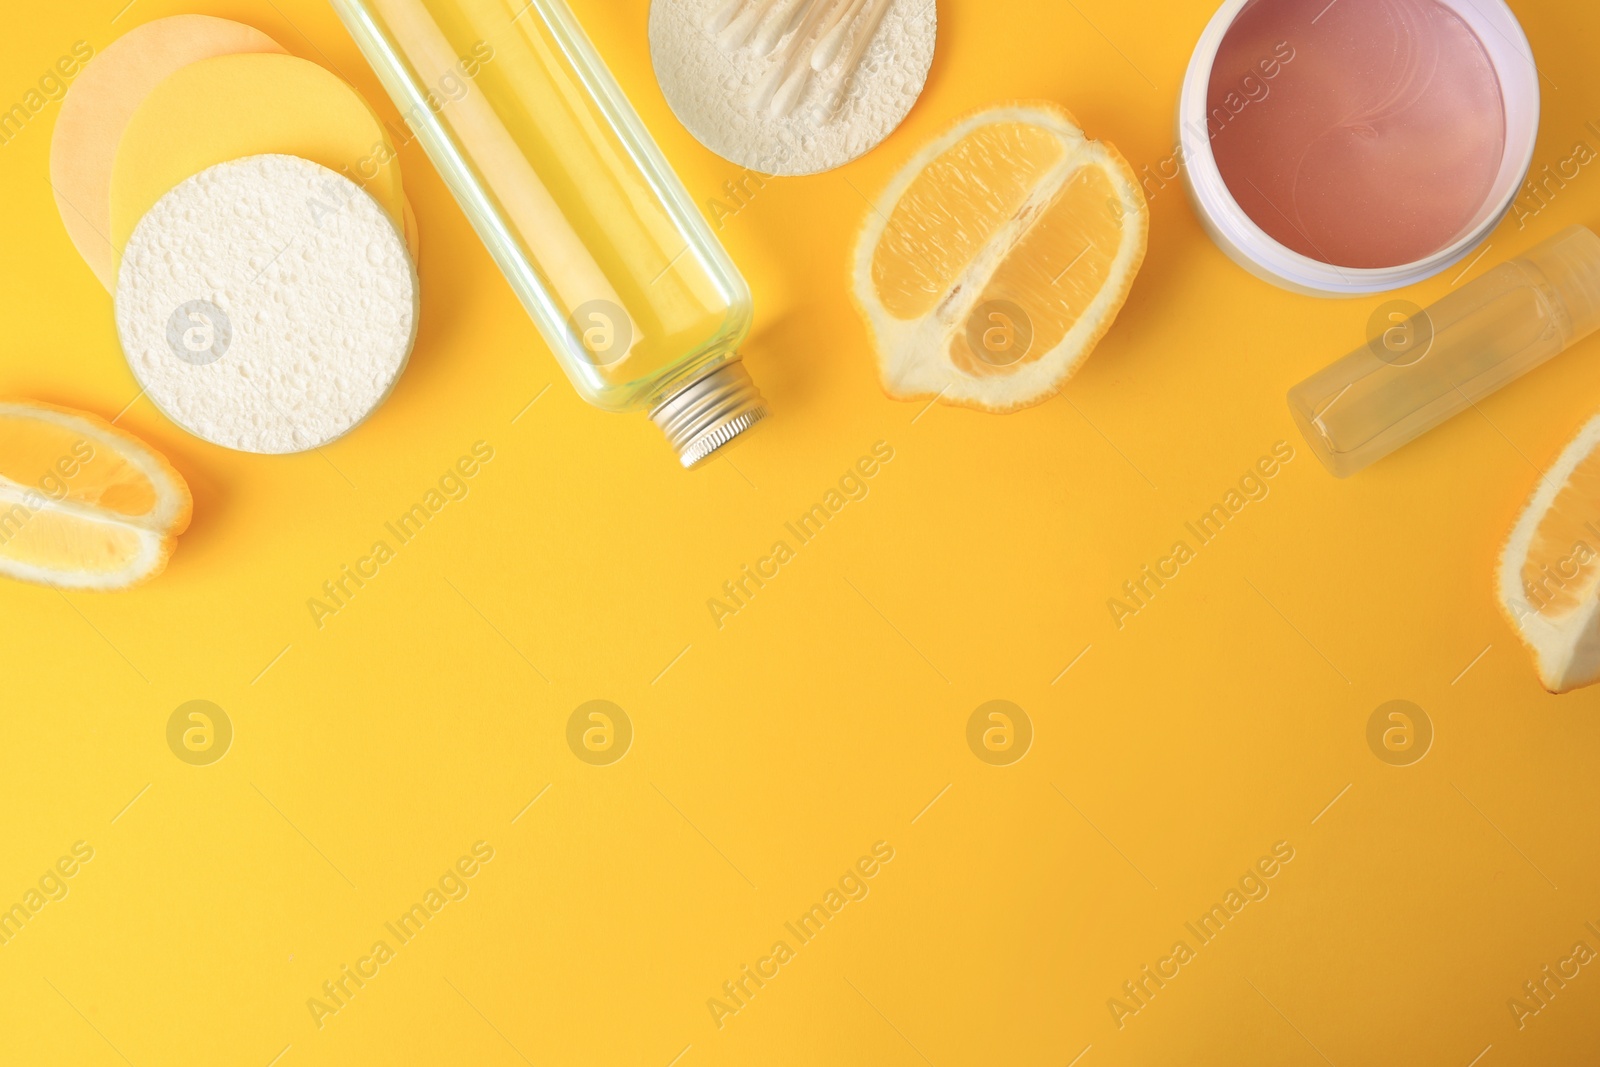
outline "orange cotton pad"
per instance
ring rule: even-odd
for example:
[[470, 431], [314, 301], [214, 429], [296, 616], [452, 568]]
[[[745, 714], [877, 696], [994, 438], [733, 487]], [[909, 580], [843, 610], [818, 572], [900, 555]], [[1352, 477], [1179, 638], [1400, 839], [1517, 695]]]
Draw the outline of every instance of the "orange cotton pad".
[[51, 143], [50, 174], [58, 208], [70, 239], [107, 290], [114, 290], [116, 280], [110, 218], [110, 188], [115, 155], [125, 129], [135, 110], [158, 84], [182, 68], [200, 60], [237, 53], [284, 53], [284, 49], [266, 34], [240, 23], [203, 15], [179, 15], [140, 25], [112, 43], [83, 69], [62, 102]]

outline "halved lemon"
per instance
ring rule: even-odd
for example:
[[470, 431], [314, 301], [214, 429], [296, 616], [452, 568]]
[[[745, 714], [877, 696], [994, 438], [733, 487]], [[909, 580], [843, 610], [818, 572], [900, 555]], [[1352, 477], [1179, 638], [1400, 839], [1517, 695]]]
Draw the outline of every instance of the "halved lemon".
[[117, 590], [154, 576], [164, 568], [179, 534], [189, 525], [192, 497], [184, 480], [163, 457], [134, 437], [93, 415], [33, 402], [0, 402], [0, 574], [61, 588]]
[[896, 400], [935, 396], [943, 402], [1002, 413], [1041, 402], [1058, 392], [1111, 326], [1145, 257], [1149, 211], [1134, 173], [1112, 145], [1088, 139], [1069, 111], [1048, 102], [1002, 105], [967, 117], [919, 153], [892, 182], [870, 215], [858, 244], [854, 278], [855, 293], [875, 334], [883, 388]]
[[1600, 681], [1600, 416], [1584, 426], [1543, 479], [1513, 529], [1502, 552], [1498, 584], [1500, 604], [1534, 658], [1536, 670], [1546, 689], [1559, 694]]

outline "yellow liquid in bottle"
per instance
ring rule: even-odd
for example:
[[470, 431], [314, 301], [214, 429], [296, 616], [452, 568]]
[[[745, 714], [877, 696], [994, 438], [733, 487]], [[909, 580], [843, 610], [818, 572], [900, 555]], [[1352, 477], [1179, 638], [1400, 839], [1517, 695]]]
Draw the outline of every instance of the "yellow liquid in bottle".
[[730, 351], [742, 338], [750, 317], [748, 290], [687, 199], [670, 203], [677, 181], [656, 171], [638, 143], [650, 141], [625, 103], [606, 112], [605, 93], [616, 92], [590, 48], [557, 0], [369, 0], [368, 7], [378, 17], [493, 209], [500, 229], [538, 279], [534, 312], [549, 337], [558, 323], [566, 334], [557, 351], [577, 385], [602, 407], [635, 407], [674, 366], [703, 364], [702, 353]]

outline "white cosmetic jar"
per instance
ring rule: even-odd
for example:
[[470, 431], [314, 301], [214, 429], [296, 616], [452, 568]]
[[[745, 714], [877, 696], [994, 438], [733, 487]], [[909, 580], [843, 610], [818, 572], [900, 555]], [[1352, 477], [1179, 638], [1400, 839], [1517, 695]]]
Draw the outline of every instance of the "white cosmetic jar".
[[1497, 75], [1505, 108], [1506, 136], [1502, 159], [1490, 191], [1479, 211], [1456, 240], [1421, 260], [1388, 268], [1349, 268], [1323, 262], [1290, 249], [1269, 236], [1244, 212], [1228, 189], [1211, 150], [1207, 105], [1212, 69], [1224, 38], [1242, 10], [1255, 0], [1226, 0], [1202, 33], [1187, 70], [1179, 100], [1178, 138], [1189, 197], [1207, 233], [1229, 257], [1260, 278], [1294, 292], [1323, 296], [1354, 296], [1391, 290], [1425, 280], [1459, 262], [1494, 229], [1509, 211], [1530, 171], [1538, 131], [1540, 100], [1538, 74], [1530, 45], [1517, 20], [1502, 0], [1438, 0], [1465, 21], [1481, 41]]

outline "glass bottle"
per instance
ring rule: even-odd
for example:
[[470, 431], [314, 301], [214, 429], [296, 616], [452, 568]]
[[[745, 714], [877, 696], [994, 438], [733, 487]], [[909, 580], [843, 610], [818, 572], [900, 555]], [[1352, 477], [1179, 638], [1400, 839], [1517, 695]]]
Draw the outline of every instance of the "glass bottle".
[[1333, 474], [1342, 478], [1361, 470], [1600, 329], [1600, 238], [1587, 228], [1574, 225], [1412, 315], [1398, 314], [1373, 340], [1294, 387], [1287, 396], [1292, 414], [1314, 453]]
[[331, 1], [582, 397], [610, 412], [648, 409], [688, 468], [701, 462], [767, 415], [766, 405], [737, 355], [754, 313], [749, 288], [703, 219], [563, 0], [333, 0]]

